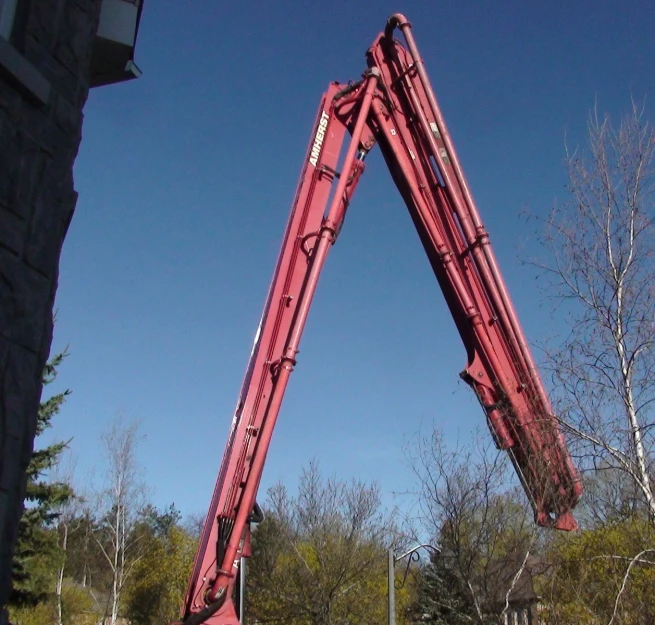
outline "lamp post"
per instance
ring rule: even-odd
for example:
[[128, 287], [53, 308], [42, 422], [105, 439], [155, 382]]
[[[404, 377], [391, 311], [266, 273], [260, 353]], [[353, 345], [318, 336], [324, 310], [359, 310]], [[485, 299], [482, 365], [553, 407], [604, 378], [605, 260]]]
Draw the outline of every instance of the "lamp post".
[[388, 625], [395, 625], [395, 574], [394, 576], [395, 568], [395, 557], [393, 548], [390, 548], [388, 552]]
[[239, 619], [241, 624], [244, 625], [245, 623], [245, 619], [244, 615], [245, 609], [245, 595], [246, 573], [246, 558], [242, 556], [240, 560], [239, 573]]
[[441, 549], [431, 544], [425, 543], [416, 546], [397, 556], [395, 554], [393, 548], [389, 548], [388, 553], [388, 625], [395, 625], [395, 592], [396, 588], [395, 583], [395, 563], [407, 557], [410, 558], [407, 565], [407, 570], [412, 560], [417, 561], [421, 558], [417, 552], [421, 549], [431, 550], [432, 552], [437, 554], [441, 553]]

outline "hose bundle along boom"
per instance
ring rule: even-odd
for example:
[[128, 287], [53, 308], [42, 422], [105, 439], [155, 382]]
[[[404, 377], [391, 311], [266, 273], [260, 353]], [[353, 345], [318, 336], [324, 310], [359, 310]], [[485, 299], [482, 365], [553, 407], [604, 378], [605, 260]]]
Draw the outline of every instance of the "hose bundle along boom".
[[[396, 13], [366, 53], [368, 67], [359, 82], [348, 84], [332, 83], [322, 97], [273, 277], [228, 436], [226, 448], [193, 567], [182, 615], [186, 625], [237, 625], [239, 621], [232, 596], [241, 558], [249, 555], [249, 524], [261, 518], [255, 499], [274, 428], [321, 271], [342, 226], [351, 199], [365, 167], [365, 157], [378, 144], [395, 183], [407, 207], [467, 351], [467, 364], [461, 375], [478, 396], [497, 447], [507, 451], [533, 507], [537, 524], [570, 531], [577, 527], [572, 511], [581, 496], [581, 485], [501, 275], [487, 233], [474, 202], [406, 18]], [[347, 133], [352, 137], [340, 164], [341, 148]], [[393, 37], [396, 28], [404, 34], [405, 46]]]

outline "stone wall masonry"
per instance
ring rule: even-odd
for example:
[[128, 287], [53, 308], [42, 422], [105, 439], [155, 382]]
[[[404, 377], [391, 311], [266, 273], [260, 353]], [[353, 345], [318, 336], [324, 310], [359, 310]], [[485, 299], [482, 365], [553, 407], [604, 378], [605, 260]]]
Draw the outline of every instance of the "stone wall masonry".
[[41, 372], [49, 354], [53, 332], [52, 313], [57, 286], [60, 251], [75, 208], [77, 196], [74, 189], [72, 170], [81, 139], [82, 111], [88, 95], [88, 69], [92, 42], [96, 32], [101, 0], [19, 0], [12, 42], [16, 50], [50, 82], [50, 91], [46, 104], [38, 103], [4, 75], [0, 75], [0, 613], [0, 625], [6, 625], [7, 617], [3, 609], [10, 592], [11, 560], [25, 490], [25, 471], [32, 452], [41, 387]]

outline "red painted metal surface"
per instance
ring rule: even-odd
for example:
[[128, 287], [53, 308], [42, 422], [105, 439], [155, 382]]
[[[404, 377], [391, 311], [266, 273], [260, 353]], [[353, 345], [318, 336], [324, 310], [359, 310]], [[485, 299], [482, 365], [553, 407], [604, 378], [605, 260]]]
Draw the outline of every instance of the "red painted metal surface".
[[[395, 13], [367, 52], [368, 68], [359, 82], [346, 85], [332, 83], [322, 98], [281, 249], [229, 433], [227, 445], [196, 557], [181, 617], [187, 625], [235, 625], [239, 624], [232, 598], [240, 557], [249, 555], [249, 527], [269, 445], [322, 268], [342, 226], [346, 210], [364, 168], [365, 155], [377, 142], [409, 211], [467, 351], [468, 361], [461, 377], [470, 384], [479, 399], [498, 447], [507, 451], [532, 504], [538, 524], [568, 530], [578, 527], [571, 513], [581, 495], [581, 485], [508, 294], [486, 232], [469, 189], [405, 16]], [[347, 132], [352, 136], [342, 163], [339, 155]], [[405, 46], [393, 37], [396, 27], [404, 34]]]

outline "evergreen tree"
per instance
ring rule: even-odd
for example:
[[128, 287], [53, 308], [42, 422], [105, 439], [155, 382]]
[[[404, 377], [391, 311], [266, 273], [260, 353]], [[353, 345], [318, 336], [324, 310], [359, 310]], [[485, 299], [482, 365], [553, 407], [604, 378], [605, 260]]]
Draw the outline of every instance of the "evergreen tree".
[[141, 526], [145, 529], [153, 536], [166, 538], [172, 529], [180, 524], [181, 514], [177, 509], [174, 504], [169, 505], [165, 510], [159, 510], [149, 502], [139, 513], [140, 519], [137, 529]]
[[448, 554], [432, 554], [429, 562], [421, 571], [418, 584], [417, 602], [418, 606], [418, 620], [430, 625], [461, 625], [478, 621], [470, 593], [462, 579], [448, 562]]
[[[57, 517], [57, 509], [72, 497], [72, 490], [68, 484], [47, 482], [44, 476], [57, 462], [62, 452], [67, 447], [67, 442], [58, 442], [33, 452], [27, 471], [27, 481], [25, 501], [26, 507], [18, 528], [18, 536], [12, 568], [13, 587], [9, 605], [15, 607], [34, 606], [46, 600], [53, 591], [58, 556], [57, 537], [52, 525]], [[51, 419], [59, 413], [69, 391], [65, 390], [41, 402], [38, 413], [36, 435], [40, 435], [51, 426]], [[65, 351], [51, 358], [45, 366], [42, 377], [42, 383], [44, 387], [55, 381], [57, 374], [57, 369], [67, 355]]]

